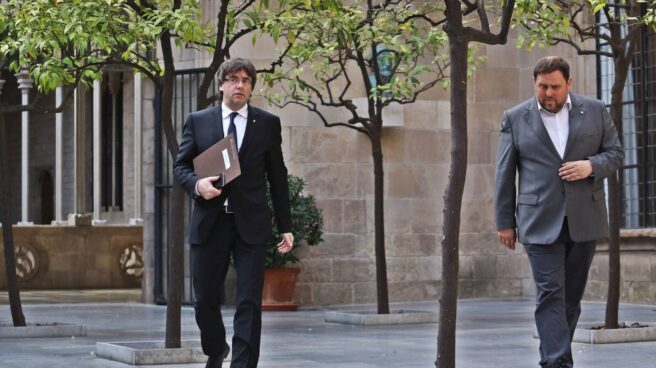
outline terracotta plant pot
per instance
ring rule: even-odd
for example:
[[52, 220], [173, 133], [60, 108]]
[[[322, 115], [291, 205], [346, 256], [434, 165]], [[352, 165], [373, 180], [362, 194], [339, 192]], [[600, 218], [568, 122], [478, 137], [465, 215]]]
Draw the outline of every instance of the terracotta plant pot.
[[294, 291], [296, 284], [297, 276], [300, 271], [300, 268], [267, 268], [265, 272], [262, 307], [263, 311], [293, 311], [297, 310], [298, 305], [293, 303]]

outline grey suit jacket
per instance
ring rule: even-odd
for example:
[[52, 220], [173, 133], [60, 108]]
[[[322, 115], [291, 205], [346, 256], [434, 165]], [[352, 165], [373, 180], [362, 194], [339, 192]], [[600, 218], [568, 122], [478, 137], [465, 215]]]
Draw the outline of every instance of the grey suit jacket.
[[[571, 238], [578, 242], [598, 239], [608, 236], [608, 224], [603, 179], [615, 172], [623, 163], [623, 151], [617, 132], [605, 107], [601, 101], [570, 93], [572, 105], [569, 115], [569, 134], [563, 160], [559, 155], [549, 136], [539, 113], [536, 98], [532, 98], [505, 112], [503, 118], [497, 166], [495, 192], [496, 229], [517, 228], [519, 242], [526, 244], [551, 244], [556, 241], [566, 215]], [[589, 159], [593, 169], [593, 176], [582, 180], [568, 182], [559, 178], [558, 171], [563, 162]], [[516, 186], [516, 173], [520, 176]]]

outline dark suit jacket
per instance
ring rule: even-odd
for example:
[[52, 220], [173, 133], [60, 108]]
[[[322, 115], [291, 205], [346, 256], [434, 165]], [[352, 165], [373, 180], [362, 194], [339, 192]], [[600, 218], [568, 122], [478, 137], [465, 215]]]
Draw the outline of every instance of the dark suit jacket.
[[[532, 98], [504, 113], [496, 175], [495, 206], [497, 229], [517, 228], [519, 241], [525, 244], [553, 244], [560, 233], [565, 215], [567, 219], [571, 238], [578, 242], [593, 240], [608, 236], [608, 224], [603, 179], [615, 172], [623, 163], [623, 150], [616, 130], [604, 105], [601, 101], [570, 93], [572, 105], [569, 114], [569, 133], [563, 160], [559, 155], [549, 136], [539, 113], [536, 98]], [[594, 176], [586, 179], [570, 182], [562, 180], [557, 173], [562, 163], [586, 159], [591, 162]], [[515, 182], [518, 173], [519, 179], [517, 189]]]
[[251, 244], [262, 244], [271, 241], [271, 214], [266, 201], [266, 180], [269, 181], [277, 225], [280, 233], [291, 232], [291, 226], [287, 172], [283, 159], [281, 147], [281, 126], [279, 117], [249, 105], [246, 129], [239, 153], [241, 175], [225, 186], [220, 197], [209, 200], [194, 196], [195, 185], [200, 178], [194, 173], [193, 158], [223, 138], [221, 107], [213, 107], [190, 114], [185, 123], [179, 151], [173, 166], [175, 176], [184, 189], [194, 197], [194, 207], [190, 223], [189, 240], [190, 244], [205, 244], [228, 195], [230, 195], [231, 208], [234, 212], [238, 232], [244, 241]]

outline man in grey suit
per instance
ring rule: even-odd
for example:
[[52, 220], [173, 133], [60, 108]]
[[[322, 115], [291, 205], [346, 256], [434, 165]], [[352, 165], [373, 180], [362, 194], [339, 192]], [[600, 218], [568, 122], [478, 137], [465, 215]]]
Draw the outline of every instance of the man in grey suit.
[[[623, 150], [616, 130], [604, 105], [601, 101], [570, 93], [571, 81], [568, 63], [560, 57], [550, 56], [539, 60], [534, 69], [535, 96], [504, 113], [497, 165], [495, 196], [496, 225], [499, 239], [508, 249], [514, 250], [517, 239], [523, 244], [530, 262], [537, 291], [535, 318], [540, 340], [540, 366], [552, 368], [573, 367], [571, 342], [581, 310], [580, 304], [586, 285], [588, 272], [595, 250], [596, 240], [607, 236], [608, 226], [603, 179], [615, 172], [623, 163]], [[519, 178], [516, 188], [516, 177], [518, 172]]]

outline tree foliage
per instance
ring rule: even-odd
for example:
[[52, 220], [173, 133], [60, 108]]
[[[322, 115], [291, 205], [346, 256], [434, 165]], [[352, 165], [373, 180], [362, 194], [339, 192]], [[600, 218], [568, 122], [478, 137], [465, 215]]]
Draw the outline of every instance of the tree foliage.
[[210, 30], [200, 22], [200, 14], [197, 1], [186, 1], [181, 7], [173, 9], [169, 1], [159, 1], [156, 7], [153, 2], [120, 0], [74, 0], [54, 2], [50, 0], [36, 0], [28, 2], [17, 0], [9, 0], [4, 6], [7, 13], [11, 15], [12, 24], [5, 39], [0, 45], [0, 52], [4, 55], [17, 55], [10, 65], [12, 69], [28, 68], [33, 79], [40, 92], [48, 92], [59, 86], [86, 83], [99, 78], [102, 67], [112, 64], [122, 64], [139, 71], [149, 77], [154, 78], [162, 74], [163, 70], [154, 55], [159, 37], [166, 29], [171, 31], [177, 44], [210, 44]]
[[[567, 44], [576, 49], [580, 55], [599, 55], [613, 57], [613, 52], [598, 50], [595, 44], [585, 42], [598, 40], [607, 42], [613, 47], [620, 47], [630, 42], [632, 33], [638, 32], [639, 26], [646, 25], [656, 28], [656, 3], [642, 0], [622, 0], [618, 1], [592, 0], [553, 1], [535, 0], [518, 0], [516, 3], [514, 23], [522, 28], [523, 32], [518, 35], [516, 42], [516, 46], [531, 49], [536, 46], [543, 48], [561, 43]], [[611, 30], [614, 26], [629, 30], [620, 36], [620, 40], [614, 39]], [[601, 22], [595, 21], [595, 13], [603, 17]]]
[[[264, 30], [273, 37], [275, 42], [289, 45], [284, 65], [275, 72], [263, 77], [269, 88], [267, 96], [270, 101], [278, 105], [299, 104], [318, 114], [327, 126], [339, 125], [352, 127], [364, 132], [370, 130], [372, 124], [380, 126], [382, 109], [392, 103], [404, 104], [414, 102], [417, 96], [444, 79], [448, 61], [444, 48], [448, 40], [441, 28], [432, 26], [432, 16], [440, 16], [440, 7], [432, 3], [422, 4], [409, 0], [397, 2], [385, 1], [369, 7], [353, 2], [335, 0], [326, 2], [298, 1], [280, 16], [266, 23]], [[351, 113], [348, 121], [332, 123], [321, 112], [319, 106], [345, 108]], [[365, 108], [358, 108], [352, 100], [363, 87], [369, 103]]]

